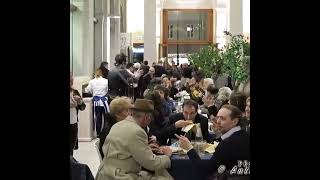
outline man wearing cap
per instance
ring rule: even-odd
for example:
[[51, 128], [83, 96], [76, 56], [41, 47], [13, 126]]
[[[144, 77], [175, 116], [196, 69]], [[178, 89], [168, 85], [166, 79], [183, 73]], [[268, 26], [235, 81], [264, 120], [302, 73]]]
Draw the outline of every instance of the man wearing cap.
[[[169, 147], [160, 147], [160, 148], [164, 155], [154, 155], [148, 144], [148, 137], [144, 129], [150, 124], [152, 113], [154, 110], [154, 106], [152, 100], [141, 99], [137, 99], [132, 109], [132, 116], [129, 116], [125, 119], [115, 124], [111, 129], [109, 134], [106, 139], [106, 142], [102, 148], [105, 155], [103, 162], [100, 166], [97, 175], [96, 180], [104, 180], [106, 179], [111, 180], [116, 179], [127, 180], [140, 179], [157, 179], [162, 180], [173, 179], [167, 171], [166, 169], [169, 168], [171, 163], [170, 158], [172, 152]], [[150, 173], [145, 171], [141, 171], [142, 167], [155, 173]]]

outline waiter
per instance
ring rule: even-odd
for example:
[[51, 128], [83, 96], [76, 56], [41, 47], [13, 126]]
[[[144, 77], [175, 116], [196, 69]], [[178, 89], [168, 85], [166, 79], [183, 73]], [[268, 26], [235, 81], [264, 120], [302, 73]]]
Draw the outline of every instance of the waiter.
[[97, 134], [97, 137], [99, 137], [101, 131], [104, 126], [105, 118], [105, 114], [109, 111], [107, 95], [108, 91], [108, 80], [102, 77], [102, 71], [99, 67], [99, 69], [97, 69], [95, 74], [95, 78], [91, 80], [90, 81], [88, 85], [85, 89], [85, 92], [89, 93], [93, 95], [94, 115], [95, 126]]

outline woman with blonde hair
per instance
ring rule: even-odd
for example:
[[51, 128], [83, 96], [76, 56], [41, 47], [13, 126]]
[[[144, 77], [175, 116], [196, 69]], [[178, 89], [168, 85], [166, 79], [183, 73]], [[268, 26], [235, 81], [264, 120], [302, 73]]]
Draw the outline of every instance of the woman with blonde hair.
[[133, 107], [133, 106], [131, 103], [131, 99], [127, 97], [117, 97], [111, 101], [110, 106], [110, 112], [106, 114], [105, 119], [107, 120], [106, 121], [105, 125], [100, 134], [99, 150], [102, 158], [104, 157], [104, 155], [102, 149], [104, 143], [106, 138], [110, 131], [113, 125], [118, 122], [122, 120], [123, 120], [130, 115], [129, 110], [129, 109]]
[[98, 138], [99, 136], [101, 131], [104, 126], [105, 118], [105, 114], [109, 111], [107, 95], [108, 91], [108, 80], [102, 77], [102, 71], [100, 68], [96, 70], [94, 79], [90, 80], [88, 86], [85, 88], [85, 92], [88, 93], [92, 94], [93, 98], [92, 97], [94, 108], [94, 115], [95, 127]]

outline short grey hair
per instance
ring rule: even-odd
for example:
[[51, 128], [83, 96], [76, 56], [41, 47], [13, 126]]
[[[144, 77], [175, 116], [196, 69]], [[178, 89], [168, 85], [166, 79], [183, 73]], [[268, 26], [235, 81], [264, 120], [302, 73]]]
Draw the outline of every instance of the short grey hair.
[[222, 95], [226, 96], [229, 101], [232, 91], [229, 87], [223, 87], [221, 88], [220, 88], [218, 92], [218, 96], [222, 96]]
[[132, 112], [132, 117], [136, 118], [140, 118], [146, 115], [150, 115], [150, 116], [153, 114], [146, 112], [138, 111], [133, 109]]
[[133, 67], [137, 69], [140, 69], [141, 68], [141, 64], [139, 63], [134, 63]]

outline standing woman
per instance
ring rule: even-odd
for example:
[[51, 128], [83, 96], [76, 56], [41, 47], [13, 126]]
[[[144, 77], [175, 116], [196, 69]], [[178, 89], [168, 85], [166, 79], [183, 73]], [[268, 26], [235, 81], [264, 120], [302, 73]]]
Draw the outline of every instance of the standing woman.
[[95, 78], [91, 80], [90, 80], [88, 85], [85, 89], [85, 92], [92, 94], [93, 98], [94, 112], [94, 118], [97, 137], [99, 137], [101, 131], [104, 126], [105, 120], [105, 114], [109, 111], [107, 95], [108, 91], [108, 80], [102, 77], [102, 71], [101, 69], [97, 69], [95, 74]]
[[78, 91], [72, 88], [73, 84], [73, 77], [71, 72], [70, 75], [70, 155], [73, 155], [73, 151], [74, 149], [78, 149], [78, 112], [79, 110], [83, 111], [84, 110], [86, 106], [81, 97]]

